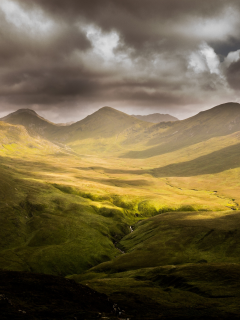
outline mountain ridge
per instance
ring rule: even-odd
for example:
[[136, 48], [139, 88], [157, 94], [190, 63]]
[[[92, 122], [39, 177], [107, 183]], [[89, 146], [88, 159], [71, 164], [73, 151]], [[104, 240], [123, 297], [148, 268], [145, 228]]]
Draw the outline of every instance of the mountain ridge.
[[195, 144], [215, 137], [228, 135], [240, 130], [240, 103], [229, 102], [201, 112], [189, 118], [182, 120], [166, 122], [162, 122], [155, 124], [140, 120], [123, 112], [107, 106], [101, 108], [85, 118], [67, 126], [60, 126], [49, 121], [41, 117], [34, 111], [30, 109], [21, 109], [1, 119], [2, 121], [16, 125], [23, 125], [32, 136], [40, 136], [53, 142], [66, 144], [77, 152], [84, 153], [100, 153], [104, 152], [113, 153], [122, 153], [122, 157], [147, 158], [169, 152]]
[[175, 117], [168, 114], [152, 113], [154, 114], [144, 115], [132, 115], [132, 116], [141, 120], [153, 123], [167, 122], [170, 121], [179, 121], [179, 119]]

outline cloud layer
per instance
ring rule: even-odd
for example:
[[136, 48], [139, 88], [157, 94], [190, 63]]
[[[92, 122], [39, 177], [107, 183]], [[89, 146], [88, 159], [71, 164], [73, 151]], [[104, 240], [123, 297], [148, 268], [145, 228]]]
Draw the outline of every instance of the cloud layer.
[[24, 107], [32, 108], [53, 120], [68, 121], [77, 117], [81, 118], [103, 106], [108, 105], [129, 113], [146, 113], [156, 112], [169, 113], [182, 118], [223, 102], [238, 101], [240, 89], [240, 5], [238, 0], [204, 0], [200, 1], [190, 0], [146, 0], [142, 1], [132, 0], [101, 0], [93, 2], [80, 0], [34, 0], [30, 1], [0, 0], [0, 115], [9, 111]]

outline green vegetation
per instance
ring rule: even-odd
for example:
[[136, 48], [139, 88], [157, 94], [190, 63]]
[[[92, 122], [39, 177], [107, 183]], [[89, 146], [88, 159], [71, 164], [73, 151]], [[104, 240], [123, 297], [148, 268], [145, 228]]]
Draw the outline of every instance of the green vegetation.
[[[240, 211], [236, 212], [185, 212], [165, 213], [137, 223], [133, 232], [125, 237], [120, 241], [119, 246], [126, 253], [108, 262], [102, 263], [82, 274], [70, 276], [74, 280], [108, 295], [120, 304], [125, 304], [134, 313], [139, 315], [139, 311], [146, 316], [152, 316], [152, 312], [168, 316], [180, 316], [189, 318], [197, 316], [202, 317], [230, 316], [234, 317], [240, 313], [239, 304], [239, 279], [240, 269], [239, 258], [240, 245], [239, 241], [240, 219]], [[196, 308], [199, 314], [193, 313]]]
[[58, 126], [40, 117], [33, 112], [24, 110], [5, 117], [0, 125], [0, 267], [9, 270], [33, 272], [67, 276], [109, 295], [116, 301], [134, 309], [133, 315], [142, 310], [156, 310], [149, 317], [157, 312], [163, 315], [171, 309], [173, 317], [179, 314], [191, 318], [193, 310], [199, 307], [199, 316], [206, 316], [206, 309], [212, 314], [236, 315], [240, 312], [237, 302], [239, 298], [239, 284], [234, 285], [234, 277], [240, 273], [239, 249], [240, 213], [240, 157], [239, 148], [240, 126], [240, 108], [238, 104], [227, 104], [212, 109], [182, 121], [153, 124], [147, 123], [107, 107], [84, 119], [69, 126]]

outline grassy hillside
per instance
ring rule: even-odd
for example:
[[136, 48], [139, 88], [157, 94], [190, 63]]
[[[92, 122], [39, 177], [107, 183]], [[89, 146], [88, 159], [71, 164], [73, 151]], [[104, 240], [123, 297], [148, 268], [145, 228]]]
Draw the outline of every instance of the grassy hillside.
[[103, 107], [96, 112], [82, 120], [67, 126], [56, 125], [41, 117], [34, 111], [29, 109], [21, 109], [1, 119], [4, 122], [17, 125], [23, 125], [31, 136], [44, 138], [56, 143], [60, 143], [62, 146], [66, 144], [74, 150], [81, 153], [89, 153], [93, 154], [114, 152], [115, 153], [121, 151], [121, 146], [118, 144], [124, 139], [140, 129], [151, 126], [151, 124], [137, 119], [124, 113], [109, 107]]
[[141, 130], [152, 125], [151, 124], [137, 119], [124, 113], [109, 107], [103, 107], [96, 112], [82, 120], [75, 123], [67, 128], [59, 135], [54, 135], [53, 138], [68, 145], [75, 151], [80, 153], [95, 154], [115, 154], [121, 152], [122, 148], [120, 143], [133, 133], [141, 129]]
[[238, 301], [240, 284], [237, 279], [240, 273], [239, 254], [240, 211], [236, 212], [213, 212], [209, 213], [203, 212], [193, 213], [179, 212], [162, 214], [136, 224], [133, 232], [122, 239], [118, 245], [126, 253], [109, 262], [103, 263], [80, 275], [74, 275], [70, 277], [99, 291], [107, 294], [138, 318], [143, 318], [147, 316], [155, 318], [157, 314], [168, 317], [181, 317], [185, 319], [198, 319], [216, 317], [223, 319], [230, 316], [234, 318], [240, 313]]
[[82, 120], [68, 126], [59, 126], [47, 121], [39, 116], [32, 110], [24, 109], [19, 110], [3, 118], [5, 122], [24, 125], [31, 135], [38, 135], [51, 141], [61, 143], [67, 145], [76, 152], [83, 154], [97, 154], [112, 155], [135, 159], [148, 158], [179, 150], [198, 143], [217, 137], [229, 135], [240, 130], [240, 105], [236, 103], [228, 103], [210, 109], [185, 120], [159, 123], [155, 125], [145, 122], [109, 107], [103, 107], [96, 112]]
[[59, 152], [63, 149], [54, 144], [49, 141], [42, 139], [39, 137], [34, 137], [30, 136], [27, 130], [24, 126], [20, 126], [8, 124], [0, 120], [0, 155], [18, 156], [22, 156], [26, 154], [32, 155], [37, 154], [43, 155], [44, 153]]
[[107, 295], [125, 309], [128, 314], [134, 319], [197, 319], [239, 319], [240, 310], [239, 305], [239, 291], [240, 285], [239, 281], [240, 269], [239, 264], [225, 263], [198, 263], [194, 264], [173, 265], [149, 268], [142, 268], [119, 273], [113, 273], [109, 274], [101, 273], [90, 273], [80, 276], [72, 276], [71, 278], [96, 290]]
[[28, 109], [20, 109], [8, 115], [0, 119], [0, 120], [10, 124], [17, 125], [23, 125], [27, 130], [30, 135], [35, 136], [45, 137], [49, 137], [56, 131], [58, 131], [59, 127], [59, 126], [39, 116], [34, 110]]
[[[153, 125], [139, 120], [108, 107], [103, 108], [87, 118], [69, 126], [62, 127], [49, 123], [34, 113], [22, 111], [13, 115], [24, 125], [14, 125], [0, 121], [0, 268], [6, 269], [68, 276], [108, 295], [125, 306], [132, 318], [152, 317], [156, 315], [191, 318], [198, 307], [200, 318], [208, 315], [235, 316], [239, 313], [239, 284], [233, 281], [239, 275], [240, 189], [240, 131], [239, 104], [229, 104], [209, 110], [187, 120]], [[34, 127], [31, 118], [37, 121]], [[43, 132], [38, 129], [45, 125]]]
[[176, 122], [161, 123], [150, 127], [146, 130], [133, 135], [125, 142], [128, 146], [132, 144], [136, 141], [141, 141], [141, 145], [138, 145], [138, 150], [134, 150], [123, 154], [123, 157], [134, 158], [147, 158], [168, 153], [205, 141], [214, 137], [218, 137], [228, 135], [238, 131], [240, 131], [240, 105], [237, 103], [227, 103], [213, 108], [209, 110], [200, 113], [188, 119]]
[[1, 208], [0, 264], [2, 268], [13, 270], [29, 271], [56, 274], [68, 274], [74, 270], [80, 272], [102, 261], [108, 260], [121, 253], [114, 246], [113, 242], [129, 232], [129, 228], [120, 209], [110, 204], [102, 204], [80, 196], [63, 192], [60, 187], [46, 183], [32, 174], [26, 172], [22, 176], [22, 171], [17, 168], [13, 161], [11, 170], [7, 165], [1, 164]]
[[134, 232], [125, 237], [120, 241], [119, 246], [127, 253], [110, 262], [107, 262], [96, 267], [92, 270], [111, 271], [124, 271], [146, 267], [154, 267], [162, 265], [176, 265], [188, 263], [194, 263], [203, 261], [211, 263], [224, 262], [239, 263], [240, 243], [239, 237], [240, 229], [240, 211], [232, 212], [193, 212], [189, 213], [185, 212], [164, 213], [140, 222], [135, 225]]

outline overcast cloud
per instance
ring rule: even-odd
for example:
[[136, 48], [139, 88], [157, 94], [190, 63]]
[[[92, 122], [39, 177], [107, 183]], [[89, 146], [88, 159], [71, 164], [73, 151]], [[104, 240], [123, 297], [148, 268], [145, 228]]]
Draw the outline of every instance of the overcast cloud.
[[111, 106], [130, 114], [169, 113], [181, 119], [224, 102], [233, 101], [240, 102], [240, 2], [233, 0], [106, 0], [91, 1], [71, 0], [32, 0], [27, 1], [0, 0], [0, 116], [21, 108], [31, 108], [51, 120], [60, 122], [80, 119], [106, 105]]

